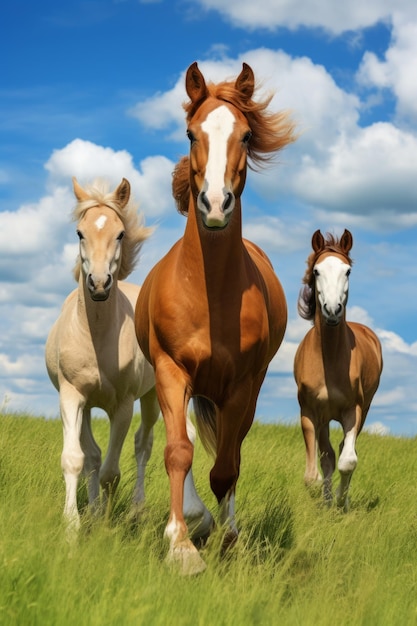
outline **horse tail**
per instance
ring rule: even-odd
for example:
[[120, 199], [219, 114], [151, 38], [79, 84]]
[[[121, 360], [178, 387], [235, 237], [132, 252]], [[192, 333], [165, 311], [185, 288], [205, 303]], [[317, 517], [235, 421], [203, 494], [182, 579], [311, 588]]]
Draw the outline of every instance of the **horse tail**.
[[208, 453], [215, 457], [217, 450], [217, 427], [216, 423], [217, 419], [217, 413], [214, 403], [210, 400], [201, 396], [197, 396], [193, 398], [193, 406], [196, 418], [197, 430], [204, 447]]

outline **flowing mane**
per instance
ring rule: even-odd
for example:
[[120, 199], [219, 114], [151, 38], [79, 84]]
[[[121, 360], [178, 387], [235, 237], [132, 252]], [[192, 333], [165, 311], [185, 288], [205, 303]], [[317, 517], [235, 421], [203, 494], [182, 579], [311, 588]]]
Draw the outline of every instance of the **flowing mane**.
[[315, 284], [314, 267], [317, 262], [319, 256], [325, 252], [332, 252], [342, 255], [350, 266], [354, 263], [350, 256], [345, 252], [340, 243], [340, 239], [327, 232], [325, 239], [323, 248], [317, 251], [313, 251], [309, 256], [307, 260], [307, 269], [303, 278], [303, 282], [305, 286], [301, 288], [297, 307], [299, 315], [306, 320], [313, 320], [316, 312], [316, 301]]
[[[224, 81], [216, 84], [207, 82], [207, 96], [230, 103], [238, 109], [245, 115], [252, 133], [252, 136], [248, 145], [248, 166], [254, 170], [259, 169], [273, 159], [276, 153], [289, 144], [296, 140], [295, 125], [291, 119], [288, 111], [272, 112], [267, 110], [274, 95], [273, 92], [258, 103], [251, 98], [247, 99], [245, 95], [245, 88], [237, 89], [234, 81]], [[187, 122], [191, 120], [201, 103], [190, 101], [183, 104]]]
[[[139, 259], [139, 254], [143, 243], [153, 232], [153, 228], [144, 226], [143, 216], [137, 212], [138, 206], [134, 201], [130, 200], [126, 206], [122, 208], [118, 203], [114, 191], [110, 192], [108, 181], [101, 179], [97, 179], [85, 187], [90, 197], [77, 203], [72, 214], [72, 219], [77, 222], [81, 220], [85, 213], [91, 208], [103, 205], [115, 211], [123, 223], [125, 230], [125, 234], [122, 249], [122, 256], [119, 274], [119, 280], [125, 279], [134, 269]], [[81, 266], [80, 257], [78, 256], [73, 271], [74, 277], [78, 282]]]
[[[183, 104], [187, 123], [192, 119], [195, 113], [203, 101], [210, 97], [229, 103], [241, 111], [245, 116], [252, 133], [247, 149], [248, 165], [252, 170], [258, 170], [270, 163], [280, 150], [297, 139], [295, 131], [295, 124], [292, 120], [288, 111], [272, 112], [267, 110], [274, 94], [269, 95], [259, 102], [245, 96], [245, 85], [241, 84], [239, 90], [234, 81], [224, 81], [217, 84], [210, 82], [206, 84], [207, 91], [203, 100], [196, 102], [191, 100]], [[183, 156], [175, 167], [173, 174], [172, 189], [174, 198], [179, 212], [186, 216], [188, 212], [189, 195], [190, 191], [189, 182], [189, 156]], [[249, 84], [246, 89], [251, 90]]]

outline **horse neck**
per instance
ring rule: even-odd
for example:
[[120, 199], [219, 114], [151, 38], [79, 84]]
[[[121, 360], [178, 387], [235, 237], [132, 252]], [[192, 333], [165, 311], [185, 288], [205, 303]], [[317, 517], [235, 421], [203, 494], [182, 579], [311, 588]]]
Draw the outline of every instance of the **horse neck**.
[[349, 338], [349, 330], [346, 321], [345, 314], [337, 326], [330, 326], [326, 324], [321, 314], [319, 306], [317, 306], [314, 322], [314, 326], [318, 343], [323, 355], [327, 362], [340, 362], [340, 358], [343, 353], [350, 353], [351, 349]]
[[237, 272], [241, 261], [247, 253], [242, 240], [241, 205], [240, 198], [236, 198], [232, 217], [229, 223], [223, 231], [216, 234], [205, 229], [199, 216], [193, 199], [191, 197], [186, 226], [183, 239], [182, 253], [185, 264], [193, 269], [196, 279], [205, 281], [208, 288], [221, 290], [226, 283], [230, 290], [230, 272]]

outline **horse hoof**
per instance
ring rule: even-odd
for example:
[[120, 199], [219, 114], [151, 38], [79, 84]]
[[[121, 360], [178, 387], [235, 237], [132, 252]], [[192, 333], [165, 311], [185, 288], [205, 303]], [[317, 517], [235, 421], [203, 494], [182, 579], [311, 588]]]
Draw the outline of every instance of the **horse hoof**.
[[223, 537], [221, 548], [221, 554], [222, 558], [236, 543], [238, 538], [238, 533], [236, 530], [230, 529], [228, 530], [227, 530]]
[[201, 573], [206, 569], [207, 565], [201, 557], [199, 553], [190, 540], [186, 540], [180, 544], [171, 548], [167, 557], [167, 563], [182, 576], [193, 576]]

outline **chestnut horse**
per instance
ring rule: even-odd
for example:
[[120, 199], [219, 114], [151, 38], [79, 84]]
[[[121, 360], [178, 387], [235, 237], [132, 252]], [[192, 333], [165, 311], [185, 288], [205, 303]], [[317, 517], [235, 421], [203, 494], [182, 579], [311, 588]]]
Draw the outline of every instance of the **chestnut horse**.
[[[75, 536], [80, 524], [77, 502], [77, 483], [82, 470], [87, 476], [89, 507], [99, 510], [105, 506], [111, 491], [116, 488], [120, 478], [119, 462], [122, 446], [131, 422], [135, 399], [140, 398], [141, 412], [141, 425], [135, 436], [135, 451], [137, 463], [137, 479], [133, 497], [134, 505], [140, 508], [144, 498], [144, 472], [152, 447], [153, 426], [160, 412], [155, 389], [154, 371], [137, 346], [133, 318], [139, 287], [123, 281], [134, 268], [141, 246], [153, 230], [143, 225], [134, 205], [130, 201], [130, 184], [125, 178], [112, 194], [106, 188], [104, 181], [98, 181], [86, 191], [73, 179], [74, 192], [78, 202], [73, 214], [80, 242], [79, 255], [73, 272], [79, 286], [66, 299], [59, 317], [51, 329], [46, 344], [46, 366], [51, 380], [59, 393], [64, 442], [61, 461], [66, 487], [66, 494], [64, 511], [69, 537]], [[94, 438], [91, 427], [91, 407], [101, 407], [110, 417], [110, 438], [106, 458], [101, 465], [101, 451]], [[99, 483], [104, 489], [103, 505], [99, 506]]]
[[306, 447], [306, 469], [304, 478], [306, 485], [321, 484], [322, 478], [317, 467], [317, 443], [323, 475], [323, 493], [325, 502], [330, 505], [332, 501], [332, 478], [335, 468], [335, 453], [329, 440], [329, 424], [332, 419], [338, 421], [343, 429], [344, 437], [340, 445], [338, 467], [341, 480], [337, 492], [337, 506], [346, 511], [348, 507], [348, 491], [352, 475], [357, 463], [355, 442], [363, 426], [374, 395], [378, 387], [382, 368], [382, 355], [380, 342], [374, 332], [363, 324], [346, 321], [346, 306], [352, 261], [349, 254], [353, 243], [352, 234], [346, 228], [339, 241], [331, 234], [325, 239], [318, 229], [312, 236], [313, 251], [306, 262], [308, 266], [303, 281], [305, 285], [300, 294], [298, 309], [301, 316], [315, 323], [299, 346], [294, 360], [294, 374], [298, 390], [298, 399], [301, 411], [301, 424]]
[[219, 504], [220, 523], [226, 525], [223, 548], [234, 542], [237, 536], [234, 515], [235, 489], [239, 474], [241, 444], [253, 421], [257, 399], [269, 363], [281, 344], [286, 327], [287, 313], [285, 295], [268, 258], [256, 245], [242, 238], [241, 194], [245, 183], [248, 156], [254, 164], [262, 164], [270, 155], [295, 140], [293, 125], [286, 113], [266, 112], [271, 97], [259, 103], [252, 99], [255, 87], [253, 70], [246, 63], [235, 81], [208, 85], [195, 62], [186, 72], [186, 90], [190, 100], [185, 106], [190, 153], [180, 161], [174, 173], [173, 191], [179, 210], [188, 216], [184, 235], [159, 262], [145, 279], [136, 308], [136, 333], [141, 348], [155, 368], [157, 393], [166, 428], [165, 464], [170, 483], [170, 513], [165, 535], [170, 543], [168, 558], [185, 574], [200, 571], [206, 567], [192, 541], [195, 537], [209, 535], [213, 522], [206, 509], [199, 512], [189, 509], [183, 493], [184, 478], [192, 465], [193, 447], [186, 433], [186, 415], [189, 402], [193, 396], [198, 429], [204, 445], [213, 453], [215, 460], [210, 476], [210, 484]]

